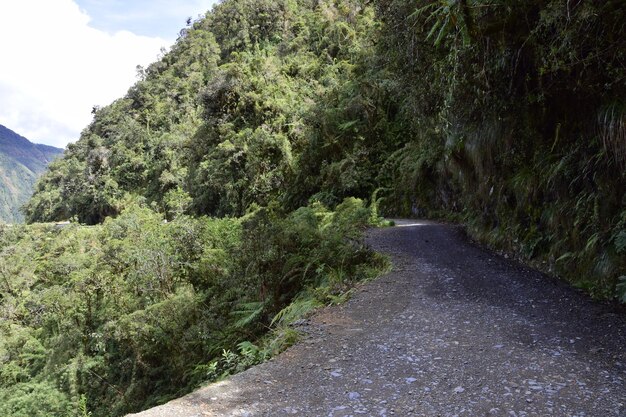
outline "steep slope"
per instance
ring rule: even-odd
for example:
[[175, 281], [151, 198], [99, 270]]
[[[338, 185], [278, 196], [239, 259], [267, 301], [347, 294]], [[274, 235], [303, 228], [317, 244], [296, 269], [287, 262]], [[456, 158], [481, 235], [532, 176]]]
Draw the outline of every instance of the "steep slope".
[[35, 144], [4, 126], [0, 125], [0, 220], [9, 223], [24, 221], [19, 209], [31, 197], [36, 180], [45, 170], [50, 162], [57, 158], [63, 153], [62, 149], [40, 144]]
[[307, 204], [310, 197], [334, 205], [349, 196], [369, 195], [374, 190], [376, 167], [395, 146], [395, 141], [380, 140], [388, 127], [385, 106], [366, 96], [364, 89], [390, 101], [383, 92], [386, 81], [368, 81], [364, 87], [359, 82], [375, 55], [374, 36], [377, 31], [374, 6], [366, 2], [351, 0], [231, 0], [219, 3], [210, 14], [183, 30], [176, 44], [161, 60], [138, 72], [140, 79], [124, 97], [107, 107], [99, 109], [77, 143], [70, 146], [62, 162], [45, 175], [28, 207], [27, 218], [30, 222], [57, 220], [74, 216], [84, 223], [99, 223], [107, 216], [116, 215], [134, 199], [145, 199], [169, 216], [181, 209], [189, 214], [242, 215], [252, 205], [264, 206], [275, 200], [291, 209]]
[[341, 290], [376, 273], [385, 263], [364, 246], [359, 236], [372, 217], [361, 201], [348, 199], [331, 212], [317, 204], [282, 217], [274, 210], [262, 209], [236, 220], [181, 215], [169, 222], [149, 208], [136, 206], [99, 226], [85, 227], [73, 223], [60, 229], [51, 224], [0, 226], [0, 416], [23, 417], [41, 416], [114, 417], [145, 409], [192, 391], [199, 383], [240, 371], [271, 356], [294, 342], [295, 335], [289, 324], [306, 311], [341, 298]]
[[541, 0], [489, 1], [485, 0], [447, 1], [378, 0], [385, 27], [380, 50], [405, 89], [400, 96], [407, 116], [405, 145], [388, 161], [386, 206], [406, 213], [453, 215], [471, 226], [471, 233], [565, 278], [599, 297], [614, 297], [618, 287], [626, 303], [626, 65], [626, 9], [621, 1], [567, 3]]
[[597, 296], [626, 298], [626, 122], [625, 12], [619, 1], [565, 3], [557, 0], [500, 2], [481, 0], [446, 2], [390, 0], [226, 0], [183, 31], [175, 46], [161, 60], [139, 71], [140, 81], [121, 99], [99, 111], [80, 139], [42, 180], [26, 211], [28, 222], [59, 220], [75, 216], [82, 222], [94, 224], [116, 215], [134, 201], [145, 201], [170, 218], [180, 212], [196, 215], [239, 216], [251, 208], [274, 203], [288, 211], [317, 200], [331, 207], [349, 196], [369, 199], [375, 193], [387, 214], [445, 216], [466, 221], [475, 235], [566, 278]]

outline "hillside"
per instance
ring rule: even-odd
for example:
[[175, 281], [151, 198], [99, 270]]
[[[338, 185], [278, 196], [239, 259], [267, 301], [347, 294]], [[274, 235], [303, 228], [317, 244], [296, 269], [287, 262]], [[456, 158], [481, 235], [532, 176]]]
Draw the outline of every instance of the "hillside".
[[29, 222], [61, 220], [75, 216], [82, 222], [96, 224], [139, 199], [171, 218], [177, 211], [195, 215], [242, 216], [250, 208], [275, 203], [289, 211], [315, 200], [332, 207], [348, 196], [369, 199], [376, 190], [381, 209], [390, 214], [442, 216], [466, 221], [478, 238], [561, 275], [599, 297], [613, 297], [626, 268], [626, 160], [625, 129], [624, 8], [613, 0], [599, 4], [581, 3], [570, 9], [557, 0], [505, 3], [474, 0], [441, 7], [436, 2], [335, 0], [228, 0], [185, 29], [169, 54], [138, 73], [141, 78], [121, 99], [99, 110], [77, 143], [70, 146], [64, 158], [45, 175], [26, 211]]
[[60, 156], [64, 150], [46, 145], [35, 144], [0, 124], [0, 220], [8, 223], [23, 222], [23, 216], [18, 209], [28, 201], [32, 194], [36, 180], [46, 169], [49, 163]]

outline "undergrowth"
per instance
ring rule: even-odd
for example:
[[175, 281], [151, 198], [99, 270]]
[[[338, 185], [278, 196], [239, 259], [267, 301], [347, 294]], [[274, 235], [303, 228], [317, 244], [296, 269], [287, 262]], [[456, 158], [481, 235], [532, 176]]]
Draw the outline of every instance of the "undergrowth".
[[90, 227], [72, 225], [62, 228], [44, 224], [0, 228], [0, 414], [15, 417], [59, 415], [70, 416], [116, 416], [150, 407], [177, 397], [202, 384], [229, 375], [266, 360], [294, 343], [299, 336], [292, 324], [318, 307], [345, 301], [356, 283], [373, 277], [386, 267], [386, 260], [366, 248], [361, 233], [377, 219], [361, 199], [348, 198], [332, 211], [317, 202], [287, 214], [277, 205], [253, 208], [241, 219], [196, 218], [180, 214], [166, 223], [164, 216], [142, 205], [133, 206], [101, 225]]
[[[235, 349], [226, 349], [210, 363], [200, 366], [194, 371], [205, 375], [208, 380], [215, 381], [239, 372], [273, 357], [295, 343], [301, 335], [294, 324], [307, 317], [319, 308], [343, 303], [349, 299], [356, 285], [378, 276], [388, 270], [390, 264], [387, 258], [366, 248], [362, 240], [362, 233], [366, 227], [387, 226], [388, 222], [377, 216], [375, 206], [365, 207], [362, 201], [354, 198], [348, 198], [332, 212], [318, 202], [295, 211], [282, 220], [276, 215], [276, 209], [263, 209], [248, 217], [248, 226], [261, 231], [266, 236], [272, 236], [271, 241], [262, 243], [273, 255], [290, 254], [285, 264], [275, 263], [276, 259], [257, 259], [255, 274], [259, 277], [264, 299], [252, 302], [240, 302], [241, 309], [235, 312], [239, 317], [238, 323], [251, 327], [255, 323], [261, 324], [266, 332], [254, 342], [246, 341], [239, 343]], [[278, 289], [271, 293], [264, 292], [269, 285]], [[259, 253], [252, 248], [249, 253]]]

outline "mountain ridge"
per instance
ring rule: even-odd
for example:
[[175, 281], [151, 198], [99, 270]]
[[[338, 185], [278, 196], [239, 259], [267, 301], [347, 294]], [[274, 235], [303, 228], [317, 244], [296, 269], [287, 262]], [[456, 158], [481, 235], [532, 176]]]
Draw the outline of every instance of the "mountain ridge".
[[26, 203], [32, 194], [35, 182], [51, 162], [62, 154], [64, 150], [52, 146], [34, 143], [5, 126], [0, 125], [0, 220], [8, 223], [23, 222], [23, 216], [19, 211], [21, 206]]

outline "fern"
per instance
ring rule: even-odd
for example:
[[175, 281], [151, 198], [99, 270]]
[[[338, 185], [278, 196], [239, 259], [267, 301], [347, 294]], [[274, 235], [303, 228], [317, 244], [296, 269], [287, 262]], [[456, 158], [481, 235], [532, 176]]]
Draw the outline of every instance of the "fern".
[[614, 242], [617, 253], [621, 254], [626, 252], [626, 230], [622, 230], [618, 232], [614, 239]]
[[606, 153], [623, 169], [626, 165], [626, 106], [620, 102], [615, 102], [600, 111], [598, 118], [598, 133], [603, 143]]
[[620, 276], [619, 279], [619, 283], [617, 286], [617, 290], [618, 298], [622, 303], [626, 303], [626, 276]]
[[260, 301], [256, 302], [252, 302], [244, 303], [240, 304], [240, 309], [232, 311], [231, 315], [240, 317], [234, 324], [235, 327], [243, 328], [248, 326], [252, 323], [260, 318], [265, 308], [265, 301]]
[[270, 326], [289, 324], [303, 317], [308, 313], [322, 305], [319, 301], [314, 298], [303, 297], [293, 301], [293, 302], [276, 314], [272, 320]]

